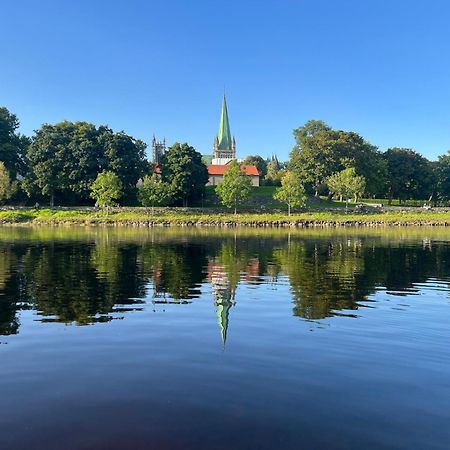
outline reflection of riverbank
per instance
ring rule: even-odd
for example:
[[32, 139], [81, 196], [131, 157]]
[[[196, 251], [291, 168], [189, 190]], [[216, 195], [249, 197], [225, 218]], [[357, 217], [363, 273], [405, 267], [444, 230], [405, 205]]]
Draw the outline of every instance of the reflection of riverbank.
[[447, 241], [449, 234], [447, 227], [418, 227], [362, 228], [302, 229], [252, 228], [244, 227], [234, 228], [206, 228], [188, 227], [182, 228], [172, 227], [166, 228], [100, 227], [88, 227], [80, 226], [62, 227], [21, 225], [16, 227], [0, 227], [0, 241], [66, 241], [79, 241], [95, 243], [102, 239], [107, 239], [112, 243], [144, 243], [149, 241], [162, 243], [167, 242], [174, 242], [184, 240], [197, 241], [232, 238], [263, 239], [270, 239], [284, 241], [288, 234], [293, 238], [301, 238], [328, 239], [332, 236], [373, 238], [385, 242], [393, 239], [402, 241], [427, 239]]
[[107, 321], [120, 315], [124, 318], [128, 311], [142, 310], [144, 302], [151, 301], [154, 306], [169, 304], [189, 305], [205, 294], [203, 285], [208, 284], [212, 287], [212, 301], [216, 309], [222, 340], [226, 340], [230, 317], [234, 306], [245, 299], [238, 299], [237, 289], [240, 284], [250, 285], [259, 290], [264, 285], [276, 285], [281, 278], [289, 281], [292, 306], [292, 314], [303, 319], [316, 320], [336, 315], [356, 316], [355, 311], [379, 288], [392, 292], [412, 292], [417, 284], [436, 277], [444, 280], [450, 278], [450, 245], [448, 236], [439, 229], [397, 230], [382, 233], [376, 230], [354, 232], [350, 230], [335, 232], [296, 230], [289, 232], [277, 230], [139, 230], [24, 228], [8, 230], [0, 235], [0, 334], [15, 334], [20, 328], [18, 312], [25, 309], [36, 309], [38, 320], [83, 325]]

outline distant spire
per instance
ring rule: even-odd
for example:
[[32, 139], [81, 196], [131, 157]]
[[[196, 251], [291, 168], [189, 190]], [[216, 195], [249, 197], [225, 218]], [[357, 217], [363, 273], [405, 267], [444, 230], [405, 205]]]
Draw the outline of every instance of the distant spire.
[[232, 147], [232, 141], [229, 122], [228, 115], [226, 100], [225, 93], [223, 98], [221, 114], [219, 127], [218, 138], [218, 149], [223, 150], [230, 150]]

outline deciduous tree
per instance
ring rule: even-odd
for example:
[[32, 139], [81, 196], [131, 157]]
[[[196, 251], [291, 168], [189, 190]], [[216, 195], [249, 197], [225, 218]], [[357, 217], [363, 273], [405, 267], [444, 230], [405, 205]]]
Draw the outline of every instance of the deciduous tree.
[[234, 213], [237, 214], [237, 205], [249, 198], [251, 191], [251, 180], [242, 172], [238, 163], [235, 160], [229, 163], [229, 167], [225, 173], [223, 178], [223, 182], [216, 187], [216, 192], [224, 205], [230, 208], [234, 207]]
[[109, 207], [117, 205], [117, 201], [122, 195], [123, 186], [121, 180], [114, 172], [109, 171], [105, 171], [100, 173], [92, 184], [91, 189], [91, 197], [96, 201], [96, 205], [100, 207]]
[[15, 178], [17, 174], [23, 175], [25, 171], [24, 154], [30, 142], [28, 138], [18, 133], [19, 121], [16, 115], [10, 113], [8, 109], [4, 107], [0, 107], [0, 161], [4, 162], [6, 168], [12, 177]]
[[274, 196], [275, 199], [283, 203], [287, 204], [288, 210], [288, 215], [291, 216], [291, 208], [298, 206], [304, 206], [306, 199], [305, 190], [302, 182], [299, 175], [291, 171], [287, 171], [283, 176], [281, 180], [281, 187], [276, 189]]
[[432, 196], [433, 190], [435, 184], [433, 171], [430, 162], [416, 152], [410, 149], [400, 148], [391, 148], [385, 152], [384, 157], [388, 165], [388, 171], [389, 175], [388, 182], [388, 192], [389, 204], [393, 198], [398, 198], [400, 201], [408, 199], [427, 199]]
[[12, 181], [9, 173], [4, 163], [0, 160], [0, 204], [6, 200], [12, 197], [15, 192], [17, 187], [17, 183]]
[[202, 155], [193, 147], [186, 143], [182, 144], [176, 143], [170, 147], [162, 158], [161, 167], [162, 180], [168, 184], [173, 201], [184, 204], [182, 206], [187, 206], [189, 202], [199, 199], [204, 194], [205, 186], [209, 179], [206, 165], [202, 162]]
[[36, 133], [27, 153], [27, 159], [30, 169], [29, 173], [24, 183], [25, 188], [29, 195], [36, 193], [46, 196], [50, 196], [50, 202], [53, 206], [56, 195], [64, 202], [83, 203], [90, 200], [90, 187], [100, 172], [109, 170], [115, 172], [119, 177], [123, 186], [123, 194], [129, 198], [135, 193], [137, 182], [144, 174], [148, 168], [145, 158], [145, 144], [121, 132], [115, 133], [109, 128], [105, 126], [96, 127], [92, 124], [85, 122], [73, 122], [66, 121], [53, 125], [44, 124]]
[[445, 155], [439, 156], [437, 163], [435, 167], [437, 182], [437, 193], [440, 200], [448, 202], [450, 198], [450, 151]]
[[171, 200], [170, 189], [168, 184], [164, 182], [158, 174], [155, 173], [151, 175], [146, 175], [143, 180], [142, 184], [139, 188], [139, 192], [138, 196], [140, 201], [143, 206], [150, 206], [152, 209], [152, 214], [153, 214], [155, 206], [164, 206], [168, 204]]
[[339, 196], [340, 200], [345, 199], [347, 205], [350, 198], [353, 198], [356, 203], [358, 197], [363, 195], [365, 188], [365, 181], [364, 177], [357, 175], [355, 168], [347, 168], [330, 176], [327, 180], [327, 184], [329, 189], [332, 194]]
[[293, 131], [296, 139], [296, 145], [291, 153], [290, 169], [298, 173], [304, 181], [310, 185], [317, 196], [326, 185], [325, 180], [334, 173], [349, 167], [354, 167], [360, 175], [364, 176], [366, 180], [366, 193], [376, 195], [384, 192], [387, 175], [387, 165], [378, 149], [366, 141], [356, 133], [334, 130], [321, 121], [309, 121], [303, 126]]

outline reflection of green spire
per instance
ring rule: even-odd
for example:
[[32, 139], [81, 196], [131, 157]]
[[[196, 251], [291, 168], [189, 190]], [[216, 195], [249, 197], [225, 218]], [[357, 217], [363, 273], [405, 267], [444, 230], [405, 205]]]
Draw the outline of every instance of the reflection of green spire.
[[227, 109], [226, 99], [224, 94], [223, 100], [220, 121], [218, 137], [218, 149], [223, 150], [231, 150], [232, 146], [232, 141]]
[[229, 311], [232, 305], [233, 304], [225, 299], [221, 299], [223, 300], [217, 304], [217, 313], [218, 321], [221, 331], [221, 335], [224, 346], [226, 343], [228, 326], [229, 322]]

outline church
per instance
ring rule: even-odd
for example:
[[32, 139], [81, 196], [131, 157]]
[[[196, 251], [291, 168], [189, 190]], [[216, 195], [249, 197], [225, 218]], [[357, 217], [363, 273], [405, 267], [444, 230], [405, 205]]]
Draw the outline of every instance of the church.
[[[207, 185], [218, 185], [223, 181], [223, 177], [228, 169], [228, 165], [231, 161], [236, 160], [236, 143], [235, 139], [231, 134], [226, 99], [224, 94], [222, 105], [218, 135], [215, 137], [213, 145], [213, 154], [212, 163], [208, 167], [209, 181]], [[255, 165], [241, 165], [241, 169], [251, 180], [253, 186], [259, 186], [259, 173]]]
[[[222, 183], [224, 175], [228, 169], [231, 161], [236, 160], [236, 142], [234, 138], [231, 134], [229, 122], [226, 99], [225, 95], [223, 96], [218, 135], [214, 138], [213, 149], [213, 155], [211, 163], [207, 166], [209, 178], [207, 186], [215, 186]], [[166, 140], [158, 141], [153, 135], [152, 144], [152, 161], [155, 167], [155, 172], [160, 173], [159, 165], [163, 156], [166, 151]], [[242, 172], [250, 178], [252, 185], [257, 187], [261, 184], [258, 170], [256, 166], [241, 164], [240, 167]]]

